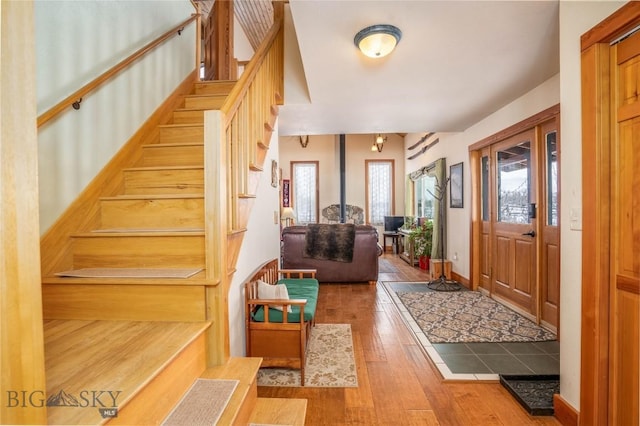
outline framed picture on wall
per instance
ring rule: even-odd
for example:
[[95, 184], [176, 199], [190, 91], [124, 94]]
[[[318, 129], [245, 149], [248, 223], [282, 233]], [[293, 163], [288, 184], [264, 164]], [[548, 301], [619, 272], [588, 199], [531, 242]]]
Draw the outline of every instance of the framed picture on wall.
[[450, 208], [463, 208], [463, 163], [461, 162], [450, 166]]

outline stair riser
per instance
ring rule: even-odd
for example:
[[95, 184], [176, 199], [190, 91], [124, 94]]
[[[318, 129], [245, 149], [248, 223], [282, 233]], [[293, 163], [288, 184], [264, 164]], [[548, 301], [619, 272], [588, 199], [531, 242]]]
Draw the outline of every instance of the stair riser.
[[199, 95], [227, 95], [233, 88], [236, 82], [232, 81], [226, 82], [210, 82], [196, 83], [195, 88], [195, 93]]
[[184, 127], [160, 127], [160, 143], [190, 143], [195, 142], [200, 143], [204, 143], [204, 127], [201, 125], [194, 125], [196, 126]]
[[122, 228], [141, 229], [182, 228], [188, 229], [204, 228], [204, 202], [202, 198], [194, 199], [184, 199], [124, 200], [103, 200], [101, 204], [101, 229], [118, 229]]
[[203, 166], [204, 162], [204, 145], [170, 146], [160, 146], [150, 145], [143, 148], [143, 154], [142, 165], [150, 167], [159, 166], [189, 166], [196, 165]]
[[120, 236], [99, 235], [87, 237], [73, 237], [73, 269], [90, 268], [146, 268], [167, 267], [180, 268], [203, 267], [205, 259], [204, 246], [204, 239], [203, 235], [187, 236]]
[[129, 195], [148, 194], [203, 194], [204, 182], [203, 169], [186, 169], [184, 170], [129, 170], [124, 172], [125, 186], [125, 193]]
[[65, 319], [119, 321], [172, 321], [191, 322], [206, 321], [206, 307], [202, 297], [203, 289], [198, 285], [188, 286], [163, 283], [162, 279], [147, 279], [145, 284], [127, 282], [120, 284], [107, 283], [95, 284], [76, 283], [83, 280], [74, 277], [73, 281], [63, 284], [43, 284], [42, 289], [44, 319]]
[[185, 97], [184, 108], [196, 108], [209, 109], [216, 110], [221, 108], [226, 100], [226, 96], [211, 96], [203, 97], [199, 96], [193, 97]]
[[185, 111], [174, 111], [173, 116], [173, 124], [204, 124], [204, 110], [187, 110]]

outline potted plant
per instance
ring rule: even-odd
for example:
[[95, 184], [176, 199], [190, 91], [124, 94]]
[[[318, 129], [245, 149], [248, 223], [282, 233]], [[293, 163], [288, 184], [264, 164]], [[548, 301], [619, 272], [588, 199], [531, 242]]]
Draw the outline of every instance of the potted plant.
[[433, 226], [433, 222], [430, 220], [426, 220], [423, 224], [417, 227], [411, 232], [410, 239], [413, 246], [414, 254], [418, 259], [420, 268], [427, 271], [429, 267], [429, 261], [432, 250]]

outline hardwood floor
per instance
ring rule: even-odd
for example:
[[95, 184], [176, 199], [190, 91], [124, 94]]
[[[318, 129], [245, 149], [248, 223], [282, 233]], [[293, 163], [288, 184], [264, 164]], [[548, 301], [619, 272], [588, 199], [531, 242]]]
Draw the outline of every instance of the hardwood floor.
[[[352, 328], [359, 383], [359, 388], [292, 388], [258, 387], [258, 397], [303, 398], [308, 399], [306, 425], [506, 425], [560, 425], [553, 417], [532, 417], [527, 414], [499, 383], [445, 383], [429, 359], [423, 353], [403, 323], [393, 303], [382, 287], [363, 284], [321, 284], [317, 311], [317, 323], [350, 323]], [[426, 281], [426, 273], [410, 266], [394, 255], [385, 253], [380, 259], [379, 281]]]

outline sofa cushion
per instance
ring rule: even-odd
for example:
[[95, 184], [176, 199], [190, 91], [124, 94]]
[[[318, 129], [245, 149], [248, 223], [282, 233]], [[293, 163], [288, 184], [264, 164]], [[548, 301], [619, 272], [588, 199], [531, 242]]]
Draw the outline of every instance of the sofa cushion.
[[[288, 291], [286, 285], [282, 284], [277, 284], [273, 285], [265, 282], [261, 280], [258, 280], [258, 297], [261, 299], [280, 299], [289, 300]], [[283, 310], [283, 305], [270, 305], [270, 309], [271, 308], [281, 311]], [[292, 312], [291, 306], [287, 306], [288, 312]]]
[[[304, 321], [311, 321], [315, 315], [319, 288], [319, 284], [316, 279], [306, 278], [296, 279], [293, 278], [289, 279], [280, 279], [277, 284], [283, 284], [287, 287], [287, 291], [290, 299], [306, 299], [307, 303], [304, 310]], [[283, 322], [283, 312], [274, 309], [270, 305], [269, 316], [269, 322]], [[300, 308], [297, 306], [292, 306], [292, 312], [288, 314], [288, 322], [300, 322]], [[260, 306], [252, 316], [255, 321], [262, 322], [265, 320], [264, 307]]]

